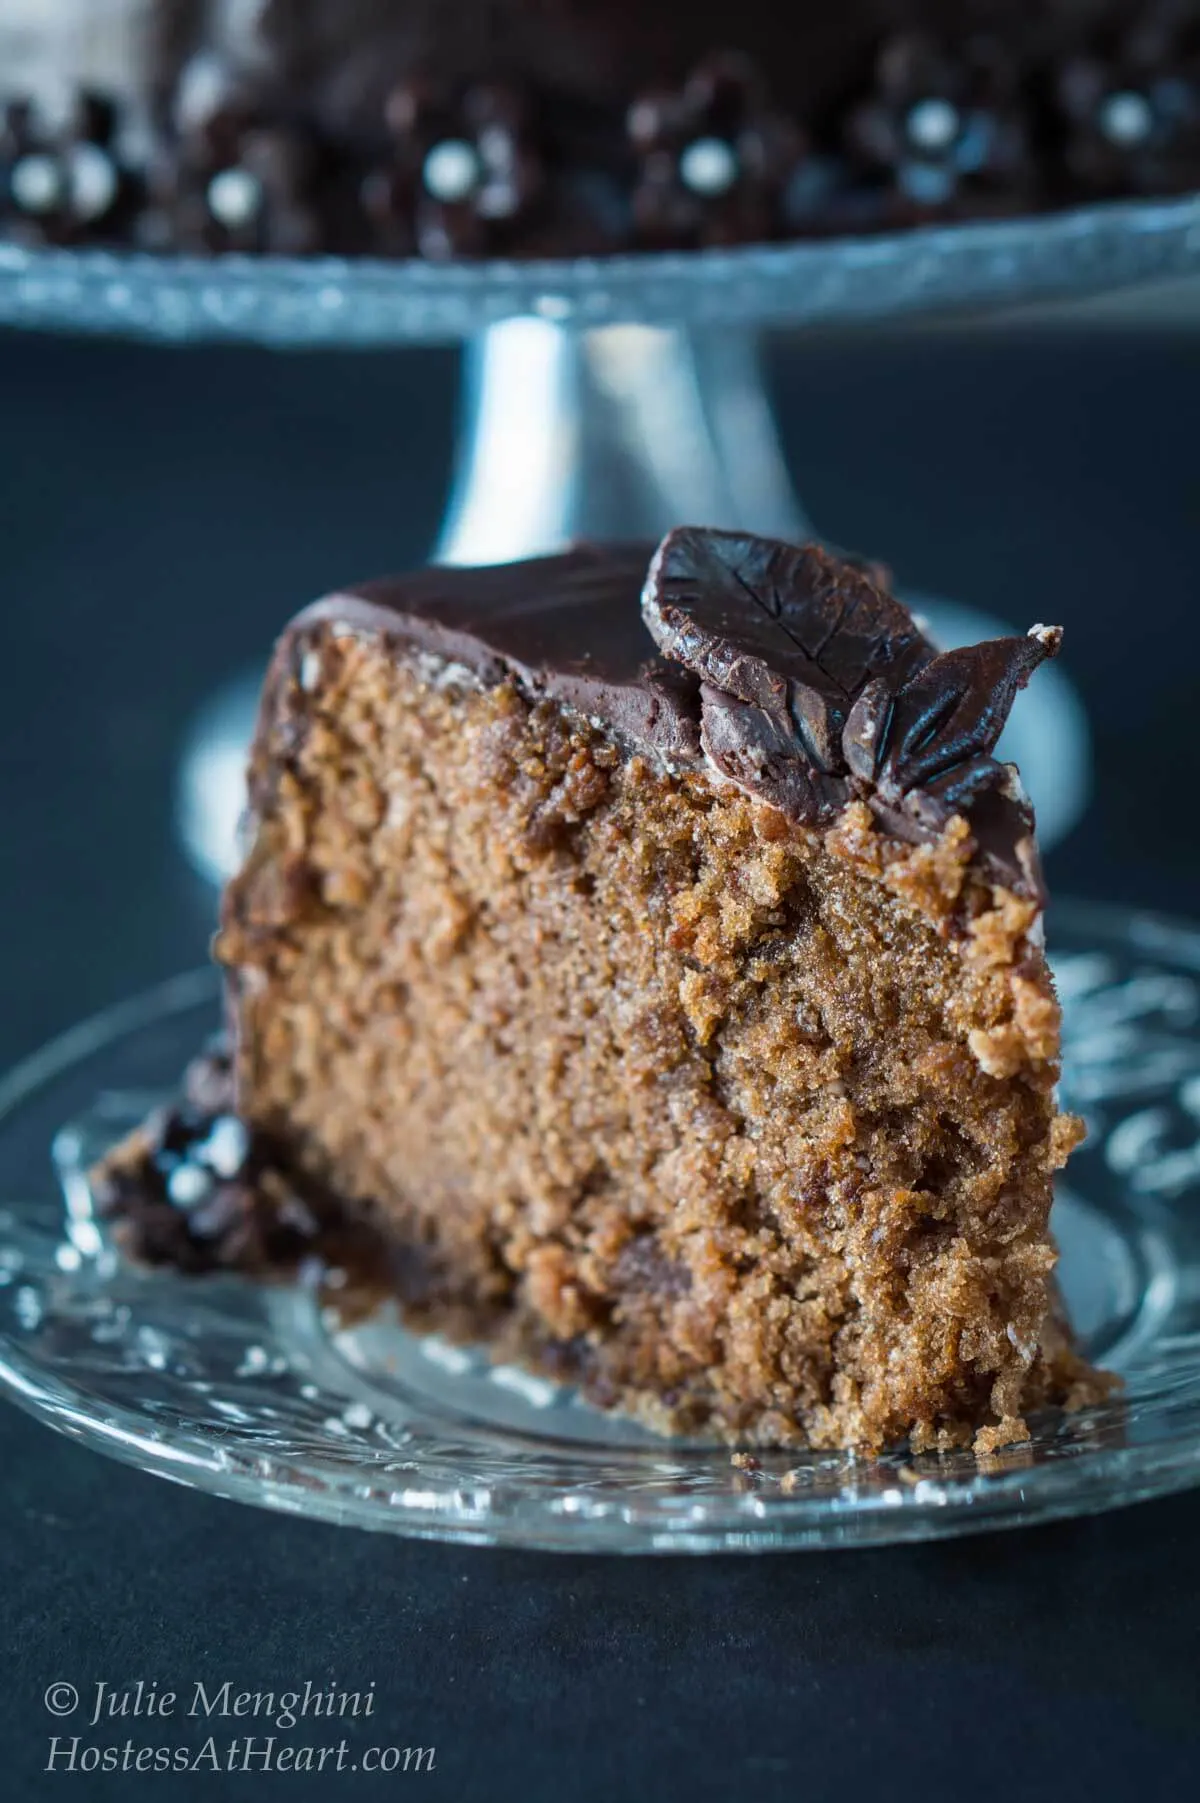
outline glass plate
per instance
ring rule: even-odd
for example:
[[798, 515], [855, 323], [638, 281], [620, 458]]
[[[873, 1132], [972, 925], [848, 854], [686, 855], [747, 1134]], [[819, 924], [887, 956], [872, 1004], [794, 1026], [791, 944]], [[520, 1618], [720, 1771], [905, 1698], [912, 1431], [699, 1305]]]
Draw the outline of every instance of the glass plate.
[[0, 324], [171, 340], [233, 339], [283, 346], [377, 346], [467, 338], [507, 319], [530, 316], [583, 328], [634, 322], [671, 325], [813, 325], [1074, 297], [1190, 273], [1200, 262], [1200, 197], [1179, 200], [1116, 202], [1042, 216], [738, 249], [539, 261], [430, 264], [422, 261], [165, 257], [95, 250], [36, 250], [0, 245]]
[[1106, 1406], [1038, 1421], [1033, 1442], [979, 1461], [971, 1454], [865, 1457], [791, 1451], [734, 1463], [728, 1449], [663, 1441], [581, 1404], [567, 1389], [488, 1362], [485, 1352], [407, 1335], [386, 1312], [347, 1328], [323, 1306], [314, 1288], [137, 1272], [113, 1257], [93, 1219], [84, 1168], [166, 1088], [217, 1020], [217, 978], [207, 971], [183, 977], [75, 1029], [0, 1082], [0, 1380], [16, 1401], [60, 1430], [142, 1468], [227, 1497], [342, 1523], [434, 1538], [577, 1550], [694, 1552], [819, 1547], [925, 1539], [1102, 1510], [1200, 1482], [1200, 930], [1140, 915], [1062, 905], [1053, 916], [1052, 944], [1067, 1016], [1067, 1099], [1089, 1117], [1090, 1133], [1055, 1207], [1065, 1293], [1087, 1352], [1124, 1375], [1125, 1393]]

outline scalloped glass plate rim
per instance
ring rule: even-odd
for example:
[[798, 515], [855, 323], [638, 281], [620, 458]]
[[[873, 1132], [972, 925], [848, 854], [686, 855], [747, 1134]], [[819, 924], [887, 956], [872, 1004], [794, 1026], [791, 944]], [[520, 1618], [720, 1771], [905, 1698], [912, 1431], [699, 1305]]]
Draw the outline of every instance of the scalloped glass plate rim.
[[275, 343], [375, 344], [448, 340], [507, 319], [530, 315], [583, 328], [621, 322], [807, 324], [1091, 294], [1145, 280], [1186, 274], [1200, 263], [1200, 195], [1177, 199], [1113, 201], [1051, 213], [737, 248], [520, 261], [451, 262], [227, 255], [206, 258], [103, 249], [37, 249], [0, 244], [0, 323], [85, 331], [113, 331], [159, 339], [228, 338]]
[[[840, 1496], [761, 1491], [748, 1471], [743, 1490], [717, 1495], [635, 1493], [586, 1496], [562, 1483], [520, 1496], [515, 1507], [488, 1493], [482, 1514], [472, 1518], [469, 1488], [422, 1485], [418, 1471], [405, 1485], [355, 1455], [353, 1488], [347, 1489], [346, 1455], [326, 1459], [306, 1448], [303, 1472], [266, 1479], [252, 1438], [238, 1444], [236, 1430], [195, 1430], [178, 1420], [160, 1432], [145, 1409], [115, 1402], [52, 1374], [6, 1330], [0, 1331], [0, 1381], [14, 1402], [61, 1432], [142, 1469], [220, 1496], [303, 1516], [435, 1539], [584, 1551], [676, 1551], [761, 1550], [917, 1541], [1098, 1512], [1200, 1483], [1200, 1432], [1158, 1442], [1089, 1448], [1066, 1459], [1006, 1469], [1002, 1453], [987, 1471], [939, 1470], [944, 1461], [918, 1460], [920, 1476], [900, 1454], [879, 1461], [832, 1458], [844, 1475]], [[206, 967], [176, 978], [84, 1021], [23, 1061], [0, 1081], [0, 1124], [36, 1092], [81, 1060], [153, 1021], [216, 1001], [217, 973]], [[1057, 904], [1055, 913], [1079, 931], [1121, 935], [1122, 941], [1200, 972], [1200, 929], [1167, 917], [1084, 904]], [[256, 1285], [237, 1278], [207, 1281], [204, 1289], [219, 1302], [216, 1284], [233, 1285], [243, 1304], [252, 1295], [263, 1335], [313, 1334], [318, 1302], [301, 1286]], [[578, 1479], [609, 1450], [507, 1432], [528, 1456], [530, 1473], [566, 1454]], [[655, 1441], [646, 1470], [659, 1476], [728, 1458], [724, 1449], [690, 1450]], [[342, 1402], [355, 1400], [353, 1375], [318, 1330]], [[41, 1237], [47, 1262], [58, 1239], [47, 1233], [44, 1213], [31, 1230], [8, 1208], [29, 1246]]]

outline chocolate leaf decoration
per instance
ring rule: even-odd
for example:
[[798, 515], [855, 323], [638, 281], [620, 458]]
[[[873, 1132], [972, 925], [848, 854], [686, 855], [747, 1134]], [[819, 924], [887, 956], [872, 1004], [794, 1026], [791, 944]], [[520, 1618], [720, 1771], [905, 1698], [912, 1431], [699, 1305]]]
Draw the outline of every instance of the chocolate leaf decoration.
[[865, 572], [813, 545], [798, 546], [742, 534], [681, 527], [665, 538], [651, 565], [642, 601], [643, 619], [662, 652], [726, 694], [767, 712], [781, 731], [790, 723], [804, 755], [822, 772], [843, 768], [841, 740], [846, 718], [860, 690], [873, 676], [886, 674], [896, 688], [931, 659], [932, 651], [905, 609], [877, 586]]
[[920, 786], [927, 786], [953, 768], [991, 754], [1019, 690], [1025, 686], [1036, 667], [1060, 649], [1061, 629], [1035, 627], [1025, 638], [1004, 638], [940, 654], [903, 686], [896, 698], [888, 730], [886, 748], [877, 768], [880, 790], [894, 797]]
[[894, 703], [894, 695], [883, 678], [875, 677], [867, 684], [850, 710], [842, 736], [843, 753], [850, 772], [864, 782], [874, 782], [881, 748], [886, 739]]
[[936, 834], [954, 814], [971, 814], [975, 805], [983, 795], [1003, 788], [1008, 778], [1007, 768], [989, 756], [981, 756], [954, 766], [948, 771], [925, 784], [909, 790], [903, 797], [902, 806], [910, 818]]
[[816, 787], [820, 777], [797, 755], [793, 736], [768, 712], [701, 685], [702, 720], [701, 744], [705, 753], [726, 777], [799, 820], [815, 820], [821, 812], [821, 800]]
[[835, 556], [815, 545], [796, 546], [741, 534], [682, 527], [666, 537], [652, 561], [642, 598], [643, 621], [665, 658], [700, 682], [700, 744], [712, 767], [802, 825], [828, 825], [853, 798], [866, 802], [880, 830], [909, 844], [935, 840], [955, 814], [967, 816], [980, 863], [995, 879], [1036, 897], [1041, 896], [1032, 815], [1005, 768], [991, 754], [1019, 689], [1062, 642], [1059, 628], [1035, 627], [1026, 638], [1013, 637], [937, 655], [907, 612], [862, 565]]

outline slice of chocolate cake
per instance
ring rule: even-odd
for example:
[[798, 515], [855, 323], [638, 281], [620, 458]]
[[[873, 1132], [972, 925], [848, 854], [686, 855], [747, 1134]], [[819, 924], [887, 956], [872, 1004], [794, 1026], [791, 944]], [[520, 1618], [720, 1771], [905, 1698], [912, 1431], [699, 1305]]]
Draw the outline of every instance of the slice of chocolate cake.
[[335, 595], [300, 614], [282, 638], [266, 686], [251, 771], [252, 837], [244, 868], [228, 888], [216, 953], [228, 972], [237, 1109], [257, 1149], [256, 1244], [296, 1228], [275, 1212], [294, 1194], [319, 1217], [363, 1222], [378, 1236], [380, 1271], [417, 1325], [481, 1339], [580, 1382], [590, 1396], [664, 1430], [702, 1431], [754, 1444], [994, 1446], [1024, 1436], [1027, 1410], [1085, 1392], [1089, 1376], [1056, 1320], [1048, 1223], [1053, 1178], [1082, 1130], [1055, 1106], [1060, 1017], [1040, 939], [1043, 898], [1031, 814], [1013, 770], [990, 755], [1016, 692], [1060, 642], [1053, 627], [938, 656], [905, 609], [864, 570], [822, 551], [717, 532], [678, 530], [656, 551], [593, 548], [498, 570], [433, 570]]

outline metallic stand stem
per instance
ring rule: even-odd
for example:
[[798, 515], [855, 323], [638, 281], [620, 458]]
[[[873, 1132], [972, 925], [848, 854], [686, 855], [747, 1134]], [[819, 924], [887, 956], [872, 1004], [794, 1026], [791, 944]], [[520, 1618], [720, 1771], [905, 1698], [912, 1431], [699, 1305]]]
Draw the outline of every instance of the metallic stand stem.
[[694, 331], [627, 325], [577, 333], [538, 319], [518, 319], [492, 327], [468, 348], [462, 448], [446, 519], [434, 557], [455, 565], [502, 562], [552, 550], [574, 539], [655, 539], [678, 523], [744, 527], [771, 535], [797, 538], [812, 532], [793, 491], [765, 392], [752, 336], [737, 330]]

